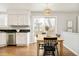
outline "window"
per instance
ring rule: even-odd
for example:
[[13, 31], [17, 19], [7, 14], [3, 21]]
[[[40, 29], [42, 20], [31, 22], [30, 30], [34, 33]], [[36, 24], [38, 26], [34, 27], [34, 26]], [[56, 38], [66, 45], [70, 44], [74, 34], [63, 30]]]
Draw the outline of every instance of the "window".
[[[54, 33], [57, 33], [57, 23], [56, 23], [56, 17], [50, 16], [50, 17], [45, 17], [45, 16], [32, 16], [33, 23], [32, 23], [32, 35], [34, 36], [32, 37], [34, 40], [35, 43], [37, 41], [38, 34], [46, 33], [47, 31], [46, 31], [45, 26], [48, 26], [51, 30], [50, 30], [51, 33], [50, 34], [54, 34]], [[52, 31], [52, 32], [51, 31]]]
[[53, 30], [57, 31], [56, 30], [56, 17], [44, 17], [38, 16], [40, 17], [33, 17], [33, 22], [34, 20], [33, 24], [33, 28], [34, 32], [38, 32], [45, 31], [45, 26], [47, 26]]
[[0, 26], [7, 26], [7, 14], [0, 14]]

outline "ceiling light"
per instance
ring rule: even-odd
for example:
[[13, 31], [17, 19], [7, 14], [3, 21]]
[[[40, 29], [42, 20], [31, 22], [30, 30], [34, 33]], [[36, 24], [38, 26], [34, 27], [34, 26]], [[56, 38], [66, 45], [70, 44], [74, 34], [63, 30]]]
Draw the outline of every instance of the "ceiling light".
[[46, 16], [50, 16], [52, 14], [52, 10], [49, 8], [48, 3], [45, 9], [44, 8], [43, 14]]

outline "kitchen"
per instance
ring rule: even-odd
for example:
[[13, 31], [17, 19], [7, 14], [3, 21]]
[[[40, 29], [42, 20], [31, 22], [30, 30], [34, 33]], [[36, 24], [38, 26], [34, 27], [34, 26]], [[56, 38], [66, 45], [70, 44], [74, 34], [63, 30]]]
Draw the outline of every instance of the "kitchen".
[[[27, 10], [23, 9], [9, 9], [11, 10], [7, 10], [7, 12], [0, 14], [0, 38], [1, 36], [0, 41], [0, 47], [8, 46], [9, 45], [14, 46], [12, 45], [19, 46], [26, 46], [30, 43], [29, 42], [30, 37], [29, 39], [30, 35], [30, 22], [29, 24], [30, 21], [29, 20], [30, 16], [27, 16], [31, 13]], [[3, 22], [3, 23], [1, 22], [2, 20]], [[6, 17], [3, 17], [4, 16]], [[3, 21], [3, 20], [4, 20], [5, 21]]]

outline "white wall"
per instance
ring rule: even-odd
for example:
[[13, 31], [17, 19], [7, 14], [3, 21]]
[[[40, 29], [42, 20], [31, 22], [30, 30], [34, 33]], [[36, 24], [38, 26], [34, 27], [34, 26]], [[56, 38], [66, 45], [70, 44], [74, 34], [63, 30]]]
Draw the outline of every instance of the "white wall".
[[65, 32], [61, 33], [61, 34], [64, 40], [64, 43], [65, 47], [66, 47], [76, 54], [77, 55], [79, 55], [79, 33], [74, 33], [68, 32]]

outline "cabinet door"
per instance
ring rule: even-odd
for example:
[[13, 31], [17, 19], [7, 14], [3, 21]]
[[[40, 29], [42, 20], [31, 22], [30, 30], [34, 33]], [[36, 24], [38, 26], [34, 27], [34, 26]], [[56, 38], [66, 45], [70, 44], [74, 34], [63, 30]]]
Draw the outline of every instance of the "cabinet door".
[[28, 25], [28, 20], [29, 20], [27, 15], [24, 15], [24, 25]]
[[21, 14], [19, 15], [18, 16], [18, 25], [29, 25], [29, 20], [28, 22], [29, 19], [27, 15], [25, 14]]
[[9, 15], [8, 16], [8, 25], [17, 25], [17, 20], [18, 22], [17, 18], [17, 15], [11, 14]]
[[6, 46], [7, 44], [7, 34], [5, 33], [0, 33], [0, 47]]
[[24, 25], [24, 23], [25, 15], [18, 15], [18, 25]]
[[16, 44], [19, 45], [26, 45], [27, 43], [27, 33], [16, 33]]

